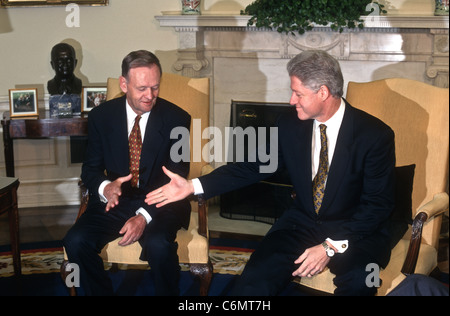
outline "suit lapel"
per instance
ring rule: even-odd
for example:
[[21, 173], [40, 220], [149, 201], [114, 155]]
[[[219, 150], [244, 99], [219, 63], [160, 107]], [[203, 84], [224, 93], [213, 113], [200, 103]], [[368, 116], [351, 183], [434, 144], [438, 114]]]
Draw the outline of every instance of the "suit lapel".
[[153, 167], [163, 142], [163, 136], [161, 132], [163, 127], [163, 122], [160, 113], [160, 108], [156, 104], [150, 115], [147, 124], [145, 132], [144, 142], [142, 148], [140, 163], [140, 187], [144, 187], [146, 186], [152, 172]]
[[330, 165], [326, 188], [321, 209], [319, 215], [322, 211], [326, 212], [327, 209], [331, 204], [338, 190], [343, 178], [346, 176], [348, 167], [350, 160], [350, 149], [353, 142], [354, 114], [350, 105], [346, 102], [346, 109], [338, 136], [334, 154], [332, 163]]
[[114, 155], [117, 160], [117, 166], [123, 166], [122, 174], [128, 175], [129, 171], [129, 155], [127, 125], [127, 119], [125, 97], [123, 97], [122, 100], [117, 108], [117, 112], [113, 113], [110, 118], [111, 122], [111, 139], [116, 143], [117, 149]]

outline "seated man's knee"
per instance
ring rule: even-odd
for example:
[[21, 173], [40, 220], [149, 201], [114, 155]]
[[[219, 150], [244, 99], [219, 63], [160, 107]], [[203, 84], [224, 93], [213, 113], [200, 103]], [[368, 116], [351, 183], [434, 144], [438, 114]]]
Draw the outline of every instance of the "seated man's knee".
[[158, 234], [145, 239], [141, 244], [143, 249], [143, 254], [141, 259], [151, 261], [153, 262], [158, 261], [163, 263], [168, 260], [172, 257], [177, 254], [178, 245], [175, 241], [168, 237], [164, 234]]
[[336, 285], [335, 295], [352, 296], [372, 296], [376, 294], [378, 287], [381, 282], [378, 285], [377, 282], [372, 282], [371, 275], [370, 277], [368, 272], [364, 269], [355, 268], [340, 276], [336, 276], [334, 280], [334, 284]]

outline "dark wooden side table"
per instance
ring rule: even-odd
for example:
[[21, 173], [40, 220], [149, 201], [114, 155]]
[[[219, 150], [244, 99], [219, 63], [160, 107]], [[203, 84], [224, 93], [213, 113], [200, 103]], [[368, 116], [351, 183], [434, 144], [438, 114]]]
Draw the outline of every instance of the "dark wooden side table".
[[19, 244], [19, 220], [17, 198], [17, 191], [19, 184], [19, 180], [15, 178], [7, 177], [0, 177], [0, 215], [7, 212], [9, 217], [11, 246], [12, 251], [13, 259], [14, 272], [16, 276], [21, 276], [21, 264]]
[[34, 118], [11, 118], [8, 110], [3, 115], [1, 122], [3, 129], [4, 150], [5, 160], [6, 174], [8, 178], [0, 178], [1, 189], [0, 193], [1, 201], [0, 213], [8, 211], [9, 213], [10, 231], [15, 275], [21, 275], [19, 243], [19, 220], [17, 202], [17, 188], [19, 184], [18, 178], [15, 180], [13, 139], [40, 139], [63, 136], [86, 136], [88, 132], [88, 122], [87, 115], [75, 116], [71, 118], [51, 118], [48, 111], [40, 111], [38, 117]]
[[88, 121], [87, 114], [83, 114], [80, 116], [75, 116], [71, 118], [51, 118], [48, 111], [40, 111], [38, 118], [10, 118], [10, 111], [5, 111], [1, 122], [3, 129], [4, 151], [5, 159], [6, 175], [9, 177], [14, 177], [15, 173], [14, 168], [14, 160], [13, 139], [40, 139], [63, 136], [87, 136], [88, 130]]

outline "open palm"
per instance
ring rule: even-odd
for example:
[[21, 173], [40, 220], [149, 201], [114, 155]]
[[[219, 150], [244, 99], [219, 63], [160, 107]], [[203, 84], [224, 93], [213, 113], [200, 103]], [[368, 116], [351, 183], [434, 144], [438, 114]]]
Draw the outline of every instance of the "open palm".
[[155, 204], [158, 208], [163, 206], [183, 199], [194, 193], [192, 181], [189, 181], [163, 167], [163, 171], [171, 180], [169, 183], [147, 194], [145, 201], [149, 206]]

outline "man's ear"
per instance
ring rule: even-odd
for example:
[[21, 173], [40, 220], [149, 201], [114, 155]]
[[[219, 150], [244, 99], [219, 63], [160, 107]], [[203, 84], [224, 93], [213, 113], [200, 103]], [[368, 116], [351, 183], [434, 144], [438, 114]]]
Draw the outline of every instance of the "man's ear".
[[119, 84], [122, 91], [122, 92], [126, 94], [128, 89], [127, 88], [127, 79], [125, 77], [121, 76], [119, 78]]
[[322, 85], [319, 90], [320, 98], [321, 96], [322, 101], [325, 101], [331, 94], [329, 89], [326, 85]]

